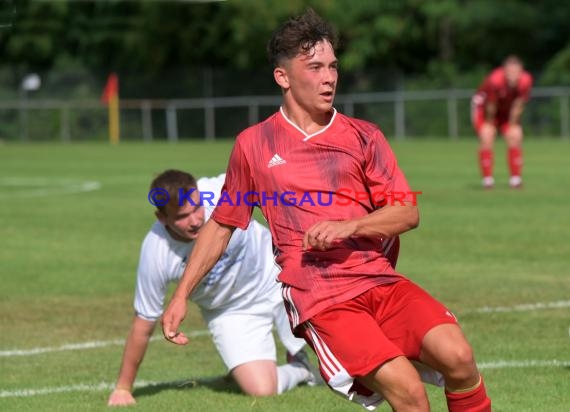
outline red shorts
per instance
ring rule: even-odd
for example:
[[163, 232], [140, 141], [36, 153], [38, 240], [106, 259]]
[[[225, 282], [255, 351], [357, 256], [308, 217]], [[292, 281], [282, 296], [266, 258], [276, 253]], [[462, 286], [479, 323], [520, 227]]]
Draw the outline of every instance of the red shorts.
[[[483, 101], [480, 96], [477, 95], [473, 97], [471, 107], [471, 118], [472, 124], [477, 134], [479, 134], [481, 127], [485, 121], [485, 113]], [[505, 135], [509, 126], [509, 121], [508, 117], [498, 116], [493, 123], [501, 135]]]
[[441, 324], [457, 324], [456, 318], [449, 310], [420, 287], [408, 280], [404, 279], [390, 284], [377, 286], [352, 299], [325, 309], [300, 326], [298, 332], [314, 350], [318, 357], [321, 374], [333, 389], [337, 389], [339, 382], [345, 385], [352, 382], [354, 377], [364, 376], [391, 359], [402, 355], [412, 360], [419, 360], [422, 343], [425, 334], [434, 327]]

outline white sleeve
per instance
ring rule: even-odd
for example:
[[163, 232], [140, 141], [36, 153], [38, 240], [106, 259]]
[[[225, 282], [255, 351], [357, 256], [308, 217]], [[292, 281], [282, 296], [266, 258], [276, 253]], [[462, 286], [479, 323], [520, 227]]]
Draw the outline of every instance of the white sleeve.
[[164, 266], [161, 262], [162, 254], [158, 251], [159, 248], [148, 236], [143, 243], [137, 273], [137, 279], [134, 306], [136, 314], [140, 318], [151, 321], [155, 321], [159, 319], [162, 314], [164, 301], [167, 288], [168, 280], [165, 273]]

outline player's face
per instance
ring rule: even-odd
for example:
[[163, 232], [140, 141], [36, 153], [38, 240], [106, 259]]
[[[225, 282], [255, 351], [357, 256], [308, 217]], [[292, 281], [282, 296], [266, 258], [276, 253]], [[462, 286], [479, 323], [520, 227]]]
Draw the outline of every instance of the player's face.
[[331, 110], [335, 94], [338, 77], [337, 67], [338, 62], [331, 44], [327, 40], [316, 43], [315, 47], [307, 54], [300, 54], [292, 59], [287, 61], [286, 68], [290, 92], [293, 100], [306, 111], [310, 113], [325, 113]]
[[204, 208], [200, 203], [200, 196], [198, 190], [194, 190], [190, 196], [193, 204], [185, 200], [183, 206], [179, 207], [175, 204], [169, 203], [166, 207], [166, 213], [157, 212], [157, 216], [161, 222], [165, 225], [167, 230], [176, 240], [188, 242], [194, 240], [198, 237], [199, 231], [204, 224], [205, 216]]
[[507, 82], [510, 87], [516, 87], [523, 70], [522, 65], [515, 63], [509, 63], [504, 66], [505, 76]]

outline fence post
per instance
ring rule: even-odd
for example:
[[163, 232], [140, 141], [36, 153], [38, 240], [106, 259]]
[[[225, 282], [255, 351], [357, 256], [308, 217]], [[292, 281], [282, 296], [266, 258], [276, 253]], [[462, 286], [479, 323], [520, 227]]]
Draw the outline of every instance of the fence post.
[[71, 138], [70, 133], [70, 125], [69, 106], [65, 105], [62, 105], [60, 113], [60, 136], [63, 143], [69, 143]]
[[402, 91], [396, 92], [396, 97], [394, 102], [395, 106], [395, 134], [397, 139], [403, 139], [406, 137], [405, 118], [405, 106], [404, 99]]
[[20, 109], [19, 113], [20, 127], [20, 137], [21, 141], [26, 142], [29, 140], [28, 130], [28, 114], [27, 93], [23, 88], [20, 92]]
[[344, 113], [345, 115], [350, 117], [354, 117], [354, 103], [352, 99], [348, 98], [347, 98], [344, 104]]
[[215, 140], [215, 111], [213, 102], [209, 98], [204, 106], [205, 114], [205, 129], [206, 137], [205, 135], [207, 141]]
[[447, 99], [448, 119], [448, 132], [451, 139], [456, 140], [458, 136], [458, 104], [456, 94], [454, 89], [449, 91]]
[[259, 122], [259, 104], [257, 103], [250, 103], [248, 107], [248, 119], [249, 125], [253, 125]]
[[569, 95], [560, 95], [560, 106], [561, 128], [561, 138], [565, 139], [569, 138], [570, 131], [569, 112]]
[[153, 140], [153, 131], [152, 120], [151, 105], [148, 100], [143, 100], [141, 103], [141, 119], [142, 123], [141, 123], [143, 135], [143, 139], [145, 142], [149, 142]]
[[169, 142], [176, 143], [178, 140], [177, 117], [176, 108], [172, 103], [168, 105], [166, 110], [167, 136]]

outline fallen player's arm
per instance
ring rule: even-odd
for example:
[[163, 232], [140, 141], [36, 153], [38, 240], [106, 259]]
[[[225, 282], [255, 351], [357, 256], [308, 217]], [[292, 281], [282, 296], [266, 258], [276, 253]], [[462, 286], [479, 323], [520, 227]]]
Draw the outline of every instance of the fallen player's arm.
[[199, 235], [181, 279], [162, 318], [162, 327], [165, 338], [174, 343], [179, 344], [186, 344], [189, 340], [184, 334], [179, 332], [178, 329], [186, 314], [187, 302], [188, 297], [204, 277], [213, 267], [225, 251], [232, 234], [235, 228], [230, 226], [219, 224], [214, 219], [210, 219], [202, 228]]
[[155, 326], [155, 322], [143, 319], [135, 315], [133, 319], [131, 329], [124, 347], [122, 362], [119, 374], [115, 388], [111, 394], [108, 401], [108, 406], [123, 406], [135, 403], [132, 393], [133, 385], [139, 368], [144, 358], [149, 341]]

